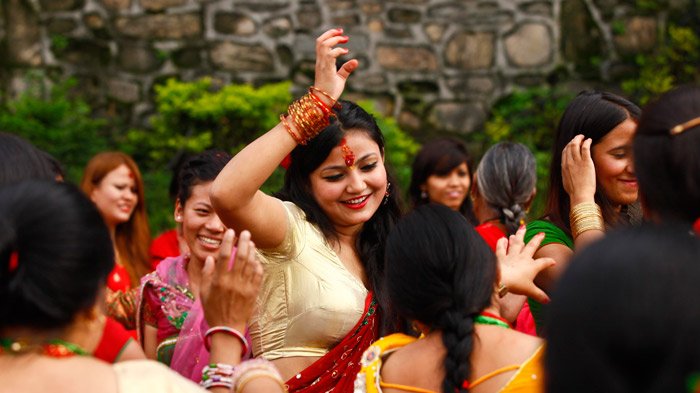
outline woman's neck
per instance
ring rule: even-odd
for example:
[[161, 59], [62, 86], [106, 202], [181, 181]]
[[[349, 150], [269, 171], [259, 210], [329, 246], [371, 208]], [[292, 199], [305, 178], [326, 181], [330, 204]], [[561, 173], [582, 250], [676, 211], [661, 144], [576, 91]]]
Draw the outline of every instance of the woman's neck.
[[189, 284], [189, 288], [198, 299], [199, 295], [198, 290], [200, 286], [202, 275], [202, 269], [204, 265], [204, 261], [200, 260], [200, 259], [193, 256], [190, 256], [187, 260], [186, 270], [187, 272]]

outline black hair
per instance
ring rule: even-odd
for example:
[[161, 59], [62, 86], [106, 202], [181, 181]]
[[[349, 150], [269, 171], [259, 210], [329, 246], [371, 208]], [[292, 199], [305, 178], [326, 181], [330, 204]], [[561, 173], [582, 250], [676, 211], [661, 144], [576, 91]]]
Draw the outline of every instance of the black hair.
[[[71, 322], [77, 313], [93, 306], [97, 300], [97, 296], [114, 264], [113, 248], [109, 233], [101, 216], [92, 202], [74, 184], [58, 183], [51, 181], [27, 181], [0, 188], [0, 328], [20, 326], [41, 329], [51, 329], [65, 327]], [[16, 256], [17, 266], [11, 266], [12, 255]]]
[[470, 375], [470, 365], [469, 358], [473, 348], [474, 318], [489, 305], [496, 277], [496, 261], [493, 252], [463, 216], [443, 205], [431, 203], [419, 206], [400, 220], [387, 239], [386, 252], [386, 271], [385, 282], [387, 294], [393, 307], [401, 317], [411, 320], [416, 320], [442, 332], [442, 340], [447, 352], [444, 363], [445, 373], [443, 393], [464, 392], [463, 381], [468, 380]]
[[636, 133], [634, 142], [635, 170], [644, 202], [649, 209], [660, 216], [661, 220], [681, 220], [687, 222], [692, 222], [700, 217], [700, 141], [700, 125], [689, 127], [679, 134], [671, 135], [670, 130], [676, 126], [700, 117], [700, 86], [686, 85], [666, 93], [645, 108]]
[[[640, 107], [625, 99], [609, 92], [591, 91], [581, 91], [568, 105], [559, 123], [553, 147], [549, 176], [549, 188], [544, 216], [566, 232], [570, 234], [569, 214], [570, 210], [570, 198], [564, 189], [561, 171], [562, 155], [563, 149], [576, 135], [581, 134], [586, 138], [592, 138], [592, 147], [596, 144], [612, 130], [627, 119], [632, 119], [636, 124], [641, 114]], [[604, 221], [609, 224], [616, 224], [618, 216], [611, 201], [604, 194], [600, 186], [596, 188], [595, 199], [602, 209]], [[628, 207], [623, 207], [626, 212]]]
[[28, 179], [36, 179], [55, 180], [57, 175], [54, 165], [50, 160], [51, 156], [36, 147], [28, 141], [21, 137], [16, 135], [3, 132], [0, 132], [0, 185], [4, 185], [14, 183]]
[[230, 160], [233, 156], [221, 150], [212, 149], [203, 152], [189, 158], [183, 164], [178, 176], [178, 185], [177, 198], [183, 206], [191, 195], [192, 188], [197, 185], [208, 182], [213, 181]]
[[[453, 138], [445, 137], [432, 140], [424, 144], [419, 151], [414, 159], [412, 166], [412, 170], [411, 181], [408, 192], [411, 203], [414, 208], [423, 204], [429, 203], [428, 197], [424, 199], [421, 187], [431, 175], [443, 176], [448, 174], [462, 163], [466, 163], [470, 178], [471, 180], [473, 162], [472, 158], [463, 142]], [[473, 211], [471, 200], [467, 194], [461, 205], [459, 211], [474, 225], [478, 224]]]
[[[326, 238], [334, 240], [337, 236], [333, 224], [317, 203], [311, 191], [310, 174], [324, 162], [331, 152], [348, 132], [362, 132], [369, 136], [378, 146], [383, 156], [385, 145], [384, 138], [373, 116], [353, 102], [340, 100], [341, 109], [334, 109], [335, 117], [330, 118], [332, 123], [306, 145], [299, 145], [291, 152], [291, 162], [286, 172], [283, 187], [276, 195], [280, 199], [293, 202], [304, 211], [307, 220], [311, 223], [317, 225]], [[401, 214], [401, 201], [398, 189], [389, 169], [387, 167], [388, 194], [375, 213], [363, 226], [356, 243], [356, 250], [363, 264], [372, 287], [381, 304], [385, 301], [381, 289], [381, 277], [383, 273], [383, 263], [385, 239]], [[384, 321], [394, 319], [385, 312], [383, 316]]]
[[686, 383], [700, 371], [700, 346], [697, 336], [700, 331], [700, 308], [695, 304], [700, 295], [700, 240], [689, 233], [688, 226], [656, 226], [646, 225], [641, 227], [626, 227], [612, 232], [574, 257], [561, 278], [553, 294], [549, 312], [546, 357], [546, 391], [554, 393], [599, 392], [675, 392], [696, 391], [697, 387], [687, 388]]

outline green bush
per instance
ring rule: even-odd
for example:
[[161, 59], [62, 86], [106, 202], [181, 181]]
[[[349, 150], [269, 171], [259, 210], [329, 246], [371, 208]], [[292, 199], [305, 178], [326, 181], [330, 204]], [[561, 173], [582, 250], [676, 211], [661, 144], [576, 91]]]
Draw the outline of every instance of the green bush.
[[531, 207], [530, 218], [538, 218], [543, 211], [545, 196], [548, 186], [549, 168], [551, 161], [551, 151], [557, 126], [562, 113], [574, 95], [566, 90], [550, 87], [536, 87], [523, 90], [518, 90], [498, 100], [492, 108], [491, 115], [485, 124], [483, 133], [472, 133], [472, 143], [480, 146], [481, 152], [485, 152], [490, 146], [502, 141], [510, 141], [523, 143], [532, 151], [535, 156], [537, 164], [537, 189], [538, 193]]
[[389, 167], [393, 172], [399, 184], [397, 185], [405, 196], [407, 192], [411, 177], [411, 166], [415, 155], [421, 146], [409, 135], [400, 129], [395, 119], [383, 116], [376, 110], [374, 102], [370, 101], [361, 101], [357, 103], [369, 113], [375, 117], [385, 139], [386, 159]]
[[634, 101], [643, 106], [651, 99], [671, 89], [675, 86], [686, 83], [700, 83], [700, 70], [698, 66], [700, 62], [700, 38], [691, 28], [670, 24], [666, 32], [660, 39], [660, 43], [653, 53], [647, 54], [640, 54], [635, 57], [635, 63], [639, 71], [637, 75], [622, 82], [623, 89], [630, 97]]
[[20, 135], [54, 156], [64, 165], [69, 180], [78, 182], [82, 174], [82, 168], [93, 155], [108, 148], [107, 136], [103, 133], [106, 123], [103, 119], [96, 119], [91, 116], [92, 110], [85, 101], [71, 96], [69, 92], [76, 82], [70, 79], [55, 85], [51, 88], [47, 88], [41, 75], [33, 74], [27, 80], [29, 88], [25, 93], [0, 108], [0, 130]]

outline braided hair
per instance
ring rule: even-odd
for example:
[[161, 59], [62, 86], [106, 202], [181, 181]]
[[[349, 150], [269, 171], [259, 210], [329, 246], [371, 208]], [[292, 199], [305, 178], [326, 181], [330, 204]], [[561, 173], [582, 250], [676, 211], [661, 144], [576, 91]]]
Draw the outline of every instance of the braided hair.
[[444, 362], [445, 377], [443, 383], [443, 393], [467, 392], [464, 382], [469, 379], [471, 367], [469, 360], [473, 347], [474, 318], [489, 305], [496, 276], [496, 261], [494, 255], [484, 241], [462, 215], [445, 206], [432, 203], [419, 206], [399, 222], [387, 239], [385, 287], [393, 307], [402, 318], [418, 321], [441, 332], [443, 344], [447, 351]]

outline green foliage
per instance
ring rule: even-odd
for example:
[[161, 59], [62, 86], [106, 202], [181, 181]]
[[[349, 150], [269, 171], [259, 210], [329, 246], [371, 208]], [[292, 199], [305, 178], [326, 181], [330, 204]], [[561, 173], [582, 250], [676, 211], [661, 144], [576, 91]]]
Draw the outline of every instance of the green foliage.
[[421, 146], [409, 135], [400, 129], [395, 119], [383, 116], [376, 110], [375, 105], [372, 101], [362, 101], [357, 103], [369, 113], [375, 117], [378, 125], [384, 135], [386, 148], [386, 160], [396, 177], [398, 184], [404, 195], [406, 195], [411, 177], [411, 166], [415, 155]]
[[107, 139], [103, 133], [105, 121], [91, 117], [91, 109], [85, 101], [69, 96], [70, 89], [75, 85], [75, 81], [69, 80], [55, 85], [51, 88], [46, 88], [40, 75], [30, 75], [27, 80], [30, 88], [17, 99], [9, 101], [6, 105], [0, 108], [0, 130], [20, 135], [57, 158], [65, 167], [70, 180], [79, 181], [82, 171], [82, 167], [92, 155], [107, 148]]
[[473, 138], [472, 142], [481, 144], [482, 152], [498, 142], [505, 141], [519, 142], [529, 147], [535, 156], [537, 163], [537, 187], [538, 193], [531, 210], [531, 217], [538, 217], [542, 211], [547, 187], [552, 146], [559, 119], [569, 101], [574, 97], [568, 92], [549, 87], [536, 87], [523, 90], [516, 91], [498, 101], [492, 108], [491, 116], [484, 126], [484, 132], [471, 134]]
[[235, 152], [248, 142], [274, 126], [278, 121], [278, 115], [285, 111], [291, 99], [288, 82], [267, 85], [257, 88], [247, 85], [227, 85], [215, 91], [211, 78], [204, 78], [194, 82], [186, 82], [170, 79], [163, 84], [155, 87], [155, 100], [158, 113], [151, 118], [151, 130], [132, 129], [126, 134], [125, 144], [133, 149], [130, 153], [141, 158], [153, 167], [160, 167], [166, 164], [178, 151], [197, 152], [213, 147], [220, 148]]
[[623, 90], [635, 101], [643, 105], [653, 98], [671, 89], [677, 85], [685, 83], [695, 83], [700, 82], [700, 72], [698, 68], [700, 61], [700, 37], [690, 28], [671, 24], [668, 28], [667, 35], [660, 40], [660, 44], [652, 54], [640, 54], [636, 56], [635, 61], [640, 73], [633, 78], [622, 81]]

